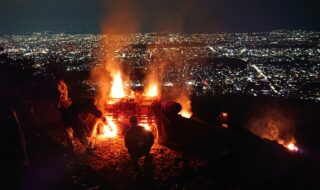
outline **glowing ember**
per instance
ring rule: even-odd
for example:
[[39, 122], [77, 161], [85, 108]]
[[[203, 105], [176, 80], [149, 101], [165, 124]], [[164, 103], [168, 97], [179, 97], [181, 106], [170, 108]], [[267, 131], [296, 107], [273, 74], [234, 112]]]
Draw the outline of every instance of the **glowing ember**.
[[146, 92], [146, 96], [150, 97], [154, 97], [158, 96], [158, 89], [157, 85], [153, 84], [155, 85], [152, 85], [148, 88]]
[[123, 98], [125, 95], [123, 83], [120, 72], [116, 72], [118, 73], [114, 76], [112, 87], [111, 90], [111, 95], [110, 93], [111, 98]]
[[224, 112], [222, 112], [219, 116], [219, 120], [221, 124], [221, 127], [224, 128], [229, 128], [228, 123], [228, 115], [229, 117], [228, 113]]
[[227, 118], [228, 117], [228, 113], [224, 112], [223, 111], [222, 116], [223, 118]]
[[228, 128], [228, 125], [226, 124], [222, 124], [223, 129], [224, 128]]

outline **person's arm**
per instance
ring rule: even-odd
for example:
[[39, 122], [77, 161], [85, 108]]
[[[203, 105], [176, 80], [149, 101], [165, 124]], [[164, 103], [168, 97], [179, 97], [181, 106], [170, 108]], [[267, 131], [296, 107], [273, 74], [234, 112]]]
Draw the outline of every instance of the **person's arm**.
[[88, 111], [91, 113], [96, 117], [98, 118], [102, 118], [100, 119], [104, 118], [103, 114], [96, 106], [92, 106], [92, 108]]

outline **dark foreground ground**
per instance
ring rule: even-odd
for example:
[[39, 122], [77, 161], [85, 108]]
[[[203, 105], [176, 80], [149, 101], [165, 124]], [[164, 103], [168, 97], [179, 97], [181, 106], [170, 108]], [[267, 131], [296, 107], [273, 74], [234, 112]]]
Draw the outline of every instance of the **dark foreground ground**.
[[[319, 187], [320, 171], [319, 161], [320, 157], [317, 152], [306, 149], [300, 153], [293, 153], [274, 142], [266, 141], [250, 134], [236, 133], [237, 138], [225, 141], [228, 146], [224, 144], [208, 144], [203, 148], [209, 151], [215, 147], [222, 147], [220, 152], [206, 157], [194, 154], [189, 155], [182, 152], [156, 143], [153, 147], [151, 153], [152, 157], [145, 160], [140, 160], [140, 170], [136, 171], [132, 166], [129, 156], [126, 151], [122, 137], [96, 142], [96, 151], [85, 153], [82, 146], [76, 142], [76, 152], [70, 152], [65, 148], [63, 138], [63, 131], [58, 113], [53, 103], [38, 101], [34, 106], [34, 112], [30, 115], [25, 112], [20, 111], [19, 117], [24, 130], [29, 158], [29, 166], [20, 166], [22, 160], [14, 159], [19, 152], [12, 139], [2, 143], [2, 176], [6, 176], [1, 180], [2, 189], [92, 189], [218, 189], [284, 189], [300, 187], [313, 189]], [[244, 143], [243, 139], [251, 139]], [[199, 139], [190, 139], [191, 142]], [[225, 132], [229, 135], [229, 129]], [[1, 122], [7, 120], [2, 118]]]

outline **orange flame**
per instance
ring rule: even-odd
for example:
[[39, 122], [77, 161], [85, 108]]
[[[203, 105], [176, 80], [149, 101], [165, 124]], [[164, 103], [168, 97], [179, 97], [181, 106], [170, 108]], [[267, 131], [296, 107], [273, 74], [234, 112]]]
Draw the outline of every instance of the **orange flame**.
[[151, 131], [152, 129], [152, 125], [149, 120], [145, 118], [141, 118], [139, 119], [138, 120], [138, 125], [143, 127], [144, 128], [148, 131]]
[[107, 121], [108, 124], [104, 125], [103, 128], [104, 131], [103, 136], [106, 137], [115, 137], [117, 136], [118, 128], [115, 122], [110, 118], [106, 117]]
[[294, 143], [290, 143], [285, 147], [291, 151], [295, 151], [295, 152], [299, 150], [299, 149]]
[[151, 126], [148, 124], [144, 123], [140, 123], [138, 124], [147, 130], [147, 131], [151, 131]]
[[158, 95], [158, 86], [155, 84], [153, 84], [149, 86], [146, 91], [145, 95], [148, 97], [157, 97]]
[[277, 142], [289, 150], [295, 152], [299, 151], [299, 148], [296, 144], [296, 143], [295, 139], [291, 139], [290, 141], [286, 141], [279, 139], [278, 138]]
[[111, 91], [110, 97], [113, 98], [119, 98], [119, 99], [124, 97], [125, 95], [123, 83], [123, 80], [122, 80], [120, 72], [116, 72], [118, 73], [115, 75], [114, 75]]
[[[112, 117], [106, 116], [105, 115], [106, 121], [106, 123], [102, 123], [101, 121], [98, 121], [95, 126], [94, 129], [92, 136], [95, 137], [96, 137], [101, 140], [107, 138], [112, 138], [116, 137], [118, 133], [118, 129], [117, 125], [113, 119]], [[99, 129], [100, 127], [100, 133], [102, 134], [97, 134], [98, 127]]]
[[181, 104], [182, 108], [182, 109], [179, 113], [182, 117], [189, 118], [191, 118], [192, 114], [191, 107], [191, 102], [187, 96], [183, 96], [176, 101]]
[[62, 80], [59, 80], [57, 88], [60, 94], [59, 100], [58, 107], [68, 108], [72, 104], [72, 100], [71, 99], [68, 95], [68, 88], [67, 84]]
[[250, 122], [249, 129], [255, 134], [259, 136], [264, 139], [267, 139], [273, 141], [277, 141], [277, 143], [288, 149], [290, 151], [297, 152], [301, 149], [297, 146], [297, 143], [292, 132], [292, 124], [290, 121], [290, 119], [284, 116], [279, 112], [276, 110], [271, 109], [267, 114], [259, 118], [256, 118]]
[[184, 110], [182, 109], [179, 113], [182, 117], [189, 118], [191, 118], [192, 114], [192, 113], [186, 110]]

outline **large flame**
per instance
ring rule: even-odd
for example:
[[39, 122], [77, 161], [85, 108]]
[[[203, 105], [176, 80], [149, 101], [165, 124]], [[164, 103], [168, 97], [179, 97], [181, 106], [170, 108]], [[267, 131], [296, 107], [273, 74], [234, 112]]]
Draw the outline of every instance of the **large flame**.
[[116, 72], [118, 73], [114, 75], [111, 91], [110, 97], [113, 98], [123, 98], [125, 95], [123, 83], [123, 81], [121, 77], [121, 73], [120, 72]]

